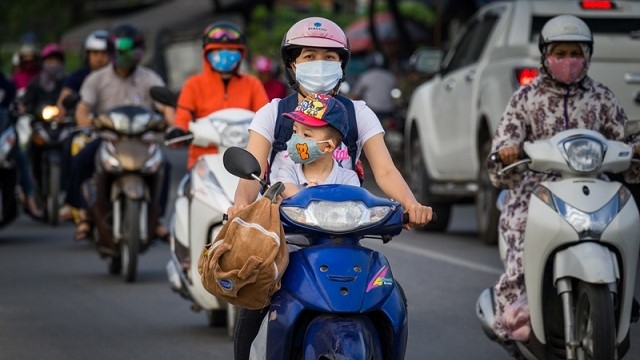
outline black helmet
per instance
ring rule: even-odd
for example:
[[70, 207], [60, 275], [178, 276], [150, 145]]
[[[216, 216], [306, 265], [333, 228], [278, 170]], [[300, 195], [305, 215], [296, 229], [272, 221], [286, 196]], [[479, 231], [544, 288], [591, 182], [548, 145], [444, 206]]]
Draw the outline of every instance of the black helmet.
[[218, 21], [212, 23], [205, 28], [202, 35], [202, 47], [204, 48], [210, 44], [224, 44], [244, 46], [246, 45], [246, 38], [244, 33], [233, 23], [226, 21]]
[[113, 29], [109, 35], [108, 43], [110, 52], [117, 50], [121, 50], [122, 46], [130, 49], [137, 48], [144, 48], [144, 38], [141, 32], [135, 27], [131, 25], [127, 24], [122, 24], [117, 26]]

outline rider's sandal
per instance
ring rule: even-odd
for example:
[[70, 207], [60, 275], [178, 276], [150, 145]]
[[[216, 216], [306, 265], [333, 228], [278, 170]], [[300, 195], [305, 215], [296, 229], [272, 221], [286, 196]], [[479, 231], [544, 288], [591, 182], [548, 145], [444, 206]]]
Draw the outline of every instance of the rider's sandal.
[[74, 235], [74, 240], [79, 241], [86, 240], [90, 238], [92, 227], [92, 225], [89, 219], [88, 215], [85, 210], [78, 210], [74, 215], [74, 222], [76, 223], [76, 227]]
[[79, 241], [81, 241], [89, 239], [91, 230], [92, 228], [91, 224], [87, 221], [81, 221], [76, 225], [76, 229], [74, 233], [74, 240]]

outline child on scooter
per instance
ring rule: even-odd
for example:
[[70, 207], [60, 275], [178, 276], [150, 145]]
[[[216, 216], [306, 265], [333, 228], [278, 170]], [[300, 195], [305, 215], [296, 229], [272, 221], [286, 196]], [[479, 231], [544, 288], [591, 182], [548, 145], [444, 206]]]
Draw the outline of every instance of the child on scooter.
[[293, 120], [293, 135], [287, 143], [288, 156], [293, 160], [288, 165], [281, 168], [273, 176], [273, 182], [280, 181], [285, 184], [285, 190], [282, 194], [283, 197], [288, 197], [293, 195], [303, 188], [323, 184], [340, 184], [360, 186], [360, 181], [355, 171], [338, 166], [334, 152], [348, 132], [347, 112], [344, 105], [330, 95], [315, 94], [302, 100], [293, 112], [284, 113], [283, 116]]

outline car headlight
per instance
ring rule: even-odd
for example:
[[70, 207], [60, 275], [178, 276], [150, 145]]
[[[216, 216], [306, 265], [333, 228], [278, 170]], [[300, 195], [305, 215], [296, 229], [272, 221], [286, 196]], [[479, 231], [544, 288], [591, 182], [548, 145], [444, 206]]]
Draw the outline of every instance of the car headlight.
[[603, 143], [595, 139], [588, 137], [576, 137], [563, 142], [562, 147], [565, 155], [570, 167], [575, 171], [587, 173], [593, 172], [599, 169], [602, 164], [606, 147]]
[[357, 201], [345, 201], [341, 202], [323, 201], [311, 201], [306, 208], [287, 206], [281, 206], [282, 213], [290, 220], [305, 226], [315, 228], [334, 233], [342, 233], [349, 232], [375, 224], [386, 219], [387, 215], [394, 209], [388, 206], [378, 206], [369, 208], [363, 202]]
[[99, 158], [102, 165], [106, 171], [111, 172], [119, 172], [122, 170], [120, 162], [116, 156], [116, 150], [112, 143], [108, 141], [104, 141], [102, 146], [100, 146]]

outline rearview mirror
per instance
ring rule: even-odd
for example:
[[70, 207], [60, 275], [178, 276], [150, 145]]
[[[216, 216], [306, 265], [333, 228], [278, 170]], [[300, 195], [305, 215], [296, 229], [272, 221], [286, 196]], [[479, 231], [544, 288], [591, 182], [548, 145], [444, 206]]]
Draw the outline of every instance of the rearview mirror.
[[627, 138], [630, 136], [640, 134], [640, 119], [636, 119], [638, 120], [627, 120], [624, 125], [624, 137]]
[[80, 95], [76, 93], [72, 93], [65, 97], [62, 103], [63, 107], [68, 111], [74, 108], [78, 103], [81, 99]]
[[154, 86], [150, 88], [149, 93], [152, 99], [164, 105], [175, 107], [177, 103], [178, 95], [166, 87], [160, 86]]
[[223, 159], [223, 163], [226, 170], [230, 173], [240, 178], [252, 180], [260, 180], [259, 177], [261, 170], [260, 166], [256, 158], [251, 153], [244, 149], [237, 147], [230, 147], [224, 152]]

